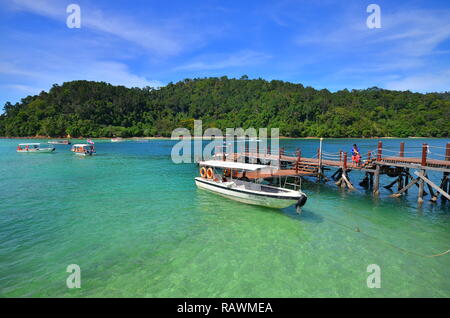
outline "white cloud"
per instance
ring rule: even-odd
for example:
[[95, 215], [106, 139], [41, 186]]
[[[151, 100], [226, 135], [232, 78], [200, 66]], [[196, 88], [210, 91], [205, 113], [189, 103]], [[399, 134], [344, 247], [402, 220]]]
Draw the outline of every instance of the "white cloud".
[[[148, 25], [141, 24], [128, 17], [101, 11], [101, 10], [81, 5], [81, 28], [87, 28], [99, 32], [115, 36], [138, 45], [143, 48], [160, 55], [175, 55], [179, 53], [194, 41], [194, 37], [190, 37], [187, 32], [181, 35], [176, 32], [181, 30], [172, 24], [166, 26], [159, 22], [155, 21], [155, 25]], [[66, 4], [60, 2], [44, 0], [14, 0], [12, 9], [27, 11], [53, 19], [58, 20], [64, 23], [68, 15], [66, 12]]]
[[449, 90], [448, 73], [441, 72], [442, 68], [447, 69], [450, 65], [443, 55], [448, 55], [448, 50], [442, 49], [442, 44], [448, 43], [450, 36], [450, 10], [415, 9], [403, 7], [396, 11], [391, 8], [385, 9], [382, 5], [381, 18], [382, 29], [368, 29], [365, 24], [365, 16], [356, 12], [340, 23], [331, 22], [325, 23], [321, 20], [307, 26], [310, 28], [294, 39], [294, 43], [306, 51], [315, 53], [307, 56], [314, 56], [317, 64], [325, 61], [330, 64], [335, 60], [336, 64], [331, 66], [326, 78], [333, 81], [349, 84], [375, 85], [391, 89], [421, 91], [419, 92]]
[[24, 93], [28, 95], [33, 95], [38, 94], [41, 90], [35, 87], [30, 86], [26, 85], [16, 84], [10, 84], [6, 85], [3, 85], [3, 87], [14, 90], [19, 92]]
[[377, 45], [380, 51], [391, 53], [395, 53], [407, 56], [422, 56], [430, 53], [441, 43], [450, 37], [450, 10], [441, 10], [437, 11], [429, 10], [404, 10], [392, 13], [388, 13], [382, 10], [381, 21], [382, 19], [382, 28], [378, 29], [368, 29], [365, 25], [365, 20], [358, 16], [358, 18], [353, 17], [344, 23], [337, 24], [327, 24], [323, 27], [296, 37], [293, 41], [299, 45], [310, 45], [312, 44], [324, 46], [341, 48], [347, 50], [357, 47], [366, 47], [376, 49]]
[[266, 54], [249, 50], [241, 51], [240, 52], [228, 55], [220, 54], [204, 56], [198, 57], [197, 60], [175, 68], [175, 70], [213, 70], [229, 68], [236, 67], [243, 67], [255, 65], [259, 64], [266, 61], [266, 60], [270, 59], [270, 56]]
[[419, 92], [430, 92], [432, 91], [437, 92], [450, 91], [450, 69], [437, 73], [432, 74], [428, 73], [410, 76], [405, 77], [398, 80], [390, 81], [385, 84], [387, 89], [406, 91], [407, 90]]
[[372, 43], [384, 43], [392, 47], [392, 52], [405, 56], [420, 57], [432, 54], [435, 49], [443, 42], [450, 38], [450, 10], [441, 10], [437, 11], [429, 10], [416, 10], [414, 11], [402, 11], [385, 17], [386, 32], [382, 33], [379, 38], [374, 39]]
[[126, 64], [115, 62], [93, 62], [79, 71], [74, 71], [70, 80], [74, 79], [78, 76], [79, 79], [98, 81], [104, 81], [114, 85], [122, 85], [128, 87], [143, 87], [147, 86], [154, 87], [160, 87], [164, 84], [156, 80], [149, 80], [144, 77], [136, 75], [131, 73]]
[[[20, 75], [20, 77], [25, 74], [27, 75], [27, 82], [34, 83], [31, 85], [20, 84], [6, 85], [12, 88], [24, 91], [36, 91], [35, 87], [42, 87], [41, 90], [50, 88], [52, 84], [75, 80], [105, 81], [114, 85], [122, 85], [128, 87], [160, 87], [164, 84], [156, 80], [150, 80], [142, 76], [134, 74], [129, 70], [127, 65], [122, 63], [111, 61], [93, 61], [81, 63], [67, 61], [64, 63], [49, 63], [44, 66], [47, 69], [46, 73], [42, 73], [38, 70], [28, 70], [12, 64], [8, 64], [8, 69], [1, 69], [0, 73], [12, 76]], [[60, 65], [65, 65], [62, 69]]]
[[39, 75], [34, 72], [27, 69], [21, 68], [17, 66], [10, 62], [0, 62], [0, 74], [2, 74], [12, 76], [33, 77], [37, 76]]

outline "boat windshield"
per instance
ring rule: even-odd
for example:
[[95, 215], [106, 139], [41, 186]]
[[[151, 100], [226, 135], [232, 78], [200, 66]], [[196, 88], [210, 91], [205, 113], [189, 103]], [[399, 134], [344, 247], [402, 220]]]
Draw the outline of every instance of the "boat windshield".
[[263, 192], [274, 193], [282, 193], [291, 192], [288, 190], [283, 188], [275, 187], [259, 183], [240, 180], [233, 180], [233, 181], [236, 186], [236, 187], [241, 188], [248, 190]]

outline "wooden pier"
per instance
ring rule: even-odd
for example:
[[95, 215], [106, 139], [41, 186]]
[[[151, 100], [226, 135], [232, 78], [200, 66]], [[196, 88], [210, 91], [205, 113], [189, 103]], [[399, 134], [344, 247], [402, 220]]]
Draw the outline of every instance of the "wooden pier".
[[[247, 144], [244, 152], [223, 154], [223, 160], [243, 161], [264, 164], [276, 162], [280, 168], [265, 172], [249, 172], [244, 176], [250, 179], [262, 178], [267, 179], [279, 177], [314, 177], [321, 181], [330, 181], [330, 178], [326, 176], [325, 171], [335, 170], [331, 177], [337, 186], [353, 190], [355, 187], [348, 176], [351, 171], [355, 170], [365, 172], [365, 177], [358, 185], [372, 190], [373, 195], [379, 196], [380, 176], [385, 175], [395, 179], [384, 188], [389, 189], [397, 185], [397, 191], [389, 196], [398, 197], [407, 193], [411, 187], [418, 187], [418, 204], [424, 203], [424, 196], [430, 195], [430, 202], [436, 202], [439, 196], [445, 201], [450, 199], [450, 142], [443, 147], [439, 147], [423, 144], [420, 150], [406, 151], [404, 142], [400, 143], [398, 150], [384, 148], [380, 140], [375, 149], [364, 154], [360, 154], [362, 158], [359, 164], [351, 161], [347, 152], [329, 153], [322, 150], [322, 142], [315, 157], [302, 157], [300, 148], [293, 154], [286, 153], [284, 147], [274, 153], [269, 147], [264, 151], [249, 151]], [[430, 171], [442, 173], [442, 177], [438, 185], [427, 176]], [[443, 159], [430, 158], [431, 148], [434, 156], [438, 156]]]

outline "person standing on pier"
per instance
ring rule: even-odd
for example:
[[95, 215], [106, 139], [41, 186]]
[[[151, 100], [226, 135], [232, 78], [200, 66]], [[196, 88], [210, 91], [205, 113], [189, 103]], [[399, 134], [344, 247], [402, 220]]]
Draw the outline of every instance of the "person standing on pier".
[[359, 165], [360, 163], [361, 158], [360, 151], [357, 145], [355, 144], [354, 144], [351, 153], [352, 151], [352, 162], [355, 163], [357, 164], [355, 165]]

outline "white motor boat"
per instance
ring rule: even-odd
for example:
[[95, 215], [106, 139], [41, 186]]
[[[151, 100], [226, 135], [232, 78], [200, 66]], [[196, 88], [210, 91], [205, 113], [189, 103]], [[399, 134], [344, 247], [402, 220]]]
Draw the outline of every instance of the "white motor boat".
[[55, 151], [55, 148], [53, 147], [41, 147], [41, 144], [39, 143], [21, 143], [23, 144], [19, 144], [16, 151], [19, 153], [50, 153]]
[[[260, 171], [263, 173], [275, 168], [263, 165], [214, 160], [205, 161], [199, 162], [201, 176], [195, 178], [195, 182], [198, 188], [210, 191], [225, 197], [244, 203], [263, 206], [280, 209], [288, 207], [295, 204], [299, 210], [306, 202], [307, 198], [306, 194], [301, 191], [278, 187], [250, 181], [246, 180], [245, 172], [250, 171], [256, 172]], [[223, 170], [223, 174], [217, 172], [218, 169]]]
[[123, 140], [123, 138], [119, 137], [114, 137], [116, 138], [111, 138], [111, 142], [122, 142]]
[[95, 154], [96, 152], [95, 147], [91, 144], [74, 144], [72, 147], [71, 151], [75, 153], [76, 155], [85, 156], [91, 156]]

